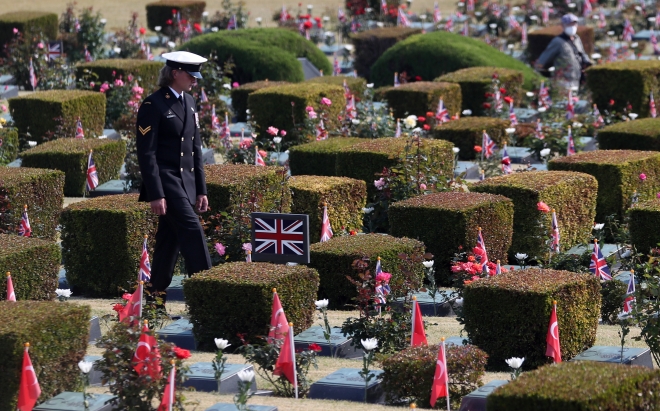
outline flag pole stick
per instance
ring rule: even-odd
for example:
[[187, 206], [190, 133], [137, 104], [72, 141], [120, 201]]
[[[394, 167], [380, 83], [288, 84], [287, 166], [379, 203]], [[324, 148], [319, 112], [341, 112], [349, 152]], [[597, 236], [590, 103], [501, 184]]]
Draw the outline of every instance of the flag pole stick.
[[413, 345], [414, 338], [415, 332], [415, 323], [416, 323], [415, 319], [416, 311], [415, 313], [416, 307], [416, 296], [412, 295], [412, 314], [411, 323], [412, 321], [411, 330], [411, 348]]
[[170, 374], [170, 401], [168, 405], [168, 411], [172, 411], [173, 409], [173, 404], [175, 400], [174, 393], [174, 384], [176, 369], [174, 360], [171, 360], [172, 368]]
[[[448, 381], [449, 379], [448, 374], [448, 370], [447, 367], [445, 371], [447, 375], [446, 382], [446, 389], [447, 397], [446, 395], [447, 407], [447, 411], [451, 411], [450, 408], [450, 403], [449, 386]], [[443, 354], [443, 361], [446, 367], [447, 362], [446, 359], [446, 349], [445, 340], [443, 336], [442, 340]]]
[[293, 372], [294, 378], [295, 398], [298, 399], [298, 385], [297, 376], [296, 359], [295, 355], [294, 334], [293, 324], [292, 321], [289, 325], [289, 332], [290, 344], [292, 356], [293, 362], [292, 360], [293, 365], [294, 373]]
[[139, 309], [138, 320], [142, 318], [143, 299], [143, 286], [144, 282], [140, 280], [138, 290], [140, 294], [140, 305]]

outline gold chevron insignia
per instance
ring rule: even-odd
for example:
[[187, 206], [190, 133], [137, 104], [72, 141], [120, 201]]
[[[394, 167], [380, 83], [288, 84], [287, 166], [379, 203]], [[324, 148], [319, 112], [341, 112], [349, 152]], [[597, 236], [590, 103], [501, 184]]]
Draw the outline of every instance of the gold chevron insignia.
[[145, 128], [138, 126], [138, 128], [142, 135], [144, 135], [150, 131], [152, 127], [150, 126], [149, 126]]

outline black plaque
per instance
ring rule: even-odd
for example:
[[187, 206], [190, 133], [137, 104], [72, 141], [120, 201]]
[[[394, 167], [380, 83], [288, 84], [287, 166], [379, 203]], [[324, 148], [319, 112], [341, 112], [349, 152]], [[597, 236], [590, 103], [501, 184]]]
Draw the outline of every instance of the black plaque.
[[165, 341], [172, 343], [181, 348], [191, 350], [195, 350], [197, 347], [192, 331], [192, 325], [188, 319], [183, 318], [173, 322], [157, 331], [157, 335]]
[[[312, 384], [308, 396], [311, 399], [321, 399], [340, 400], [362, 402], [364, 401], [365, 385], [364, 379], [359, 374], [360, 369], [346, 368], [342, 368]], [[383, 403], [384, 399], [384, 392], [381, 385], [380, 378], [383, 370], [371, 370], [377, 376], [371, 380], [367, 389], [367, 402], [372, 403]]]
[[[33, 411], [85, 411], [83, 393], [81, 392], [63, 392], [35, 407]], [[112, 411], [113, 407], [109, 402], [116, 397], [105, 394], [92, 394], [91, 398], [88, 397], [88, 406], [87, 411]]]
[[[218, 391], [218, 386], [213, 367], [211, 362], [198, 362], [190, 366], [189, 370], [186, 374], [188, 378], [182, 385], [186, 387], [194, 387], [196, 391], [209, 392]], [[245, 364], [225, 364], [225, 369], [221, 375], [220, 394], [232, 394], [238, 392], [238, 372], [244, 370], [253, 370], [253, 366]], [[251, 390], [254, 392], [257, 388], [255, 379], [252, 379]]]
[[460, 409], [459, 411], [486, 411], [486, 401], [488, 396], [497, 388], [508, 383], [506, 380], [493, 380], [462, 398]]
[[313, 326], [294, 337], [295, 348], [303, 350], [308, 348], [310, 344], [317, 344], [322, 348], [318, 355], [323, 356], [329, 356], [333, 355], [337, 358], [362, 358], [363, 354], [362, 350], [350, 345], [350, 339], [342, 334], [340, 328], [331, 328], [330, 346], [324, 336], [324, 328], [320, 326]]
[[589, 349], [579, 354], [569, 361], [593, 361], [631, 365], [643, 366], [648, 368], [653, 369], [653, 362], [649, 348], [623, 347], [623, 362], [622, 357], [621, 347], [611, 346], [594, 346]]
[[309, 216], [305, 214], [259, 213], [252, 213], [251, 218], [252, 232], [251, 230], [252, 261], [283, 263], [293, 262], [306, 264], [310, 263], [309, 250]]

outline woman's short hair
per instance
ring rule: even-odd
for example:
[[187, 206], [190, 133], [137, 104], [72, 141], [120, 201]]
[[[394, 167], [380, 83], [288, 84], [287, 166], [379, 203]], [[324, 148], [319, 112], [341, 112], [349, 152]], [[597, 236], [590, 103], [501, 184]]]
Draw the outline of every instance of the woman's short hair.
[[169, 86], [173, 83], [174, 79], [173, 74], [172, 74], [174, 69], [166, 65], [160, 69], [157, 85], [160, 87], [165, 87]]

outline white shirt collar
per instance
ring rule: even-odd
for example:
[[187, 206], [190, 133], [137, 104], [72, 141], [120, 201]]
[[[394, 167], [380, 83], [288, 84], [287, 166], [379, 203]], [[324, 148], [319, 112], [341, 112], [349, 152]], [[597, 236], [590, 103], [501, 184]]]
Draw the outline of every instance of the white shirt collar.
[[177, 99], [179, 98], [180, 94], [175, 91], [172, 87], [169, 87], [170, 89]]

